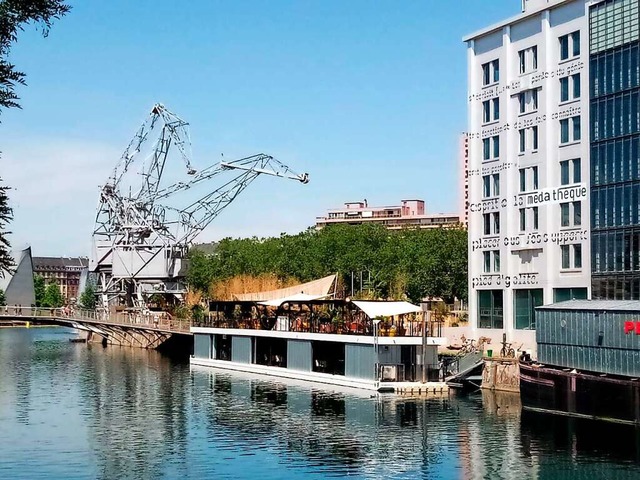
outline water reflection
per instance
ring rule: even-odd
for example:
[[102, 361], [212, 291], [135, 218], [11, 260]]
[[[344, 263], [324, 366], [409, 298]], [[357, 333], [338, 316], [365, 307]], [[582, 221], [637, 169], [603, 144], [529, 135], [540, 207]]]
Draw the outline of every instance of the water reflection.
[[175, 362], [155, 352], [115, 347], [106, 348], [68, 343], [70, 332], [63, 329], [0, 329], [0, 470], [4, 478], [261, 478], [322, 478], [335, 476], [448, 479], [596, 478], [636, 479], [640, 457], [640, 439], [637, 429], [531, 413], [521, 408], [518, 396], [487, 392], [467, 397], [428, 400], [374, 395], [367, 391], [322, 387], [197, 367]]

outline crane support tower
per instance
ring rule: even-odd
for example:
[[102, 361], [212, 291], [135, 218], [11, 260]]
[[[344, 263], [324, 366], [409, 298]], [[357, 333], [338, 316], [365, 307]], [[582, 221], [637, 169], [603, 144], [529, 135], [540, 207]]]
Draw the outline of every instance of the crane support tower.
[[[308, 183], [308, 174], [297, 174], [276, 159], [266, 154], [258, 154], [231, 161], [223, 161], [198, 171], [191, 163], [191, 145], [187, 123], [160, 104], [156, 104], [129, 144], [101, 191], [92, 238], [90, 270], [96, 274], [100, 308], [107, 310], [115, 304], [127, 308], [144, 310], [149, 296], [162, 293], [168, 300], [181, 301], [185, 292], [186, 254], [194, 239], [247, 187], [260, 175], [274, 176]], [[176, 169], [186, 175], [186, 179], [174, 183], [162, 181]], [[213, 180], [219, 180], [212, 190], [209, 186]], [[150, 140], [155, 134], [157, 138], [153, 144]]]

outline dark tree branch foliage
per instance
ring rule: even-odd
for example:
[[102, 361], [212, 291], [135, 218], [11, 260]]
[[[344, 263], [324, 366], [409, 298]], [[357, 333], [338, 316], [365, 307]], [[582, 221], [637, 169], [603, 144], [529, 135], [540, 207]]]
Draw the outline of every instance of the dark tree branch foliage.
[[33, 24], [42, 31], [43, 36], [47, 36], [53, 21], [60, 18], [69, 11], [70, 7], [61, 0], [0, 0], [0, 113], [2, 108], [20, 108], [18, 102], [19, 98], [15, 92], [15, 86], [25, 84], [25, 73], [16, 70], [14, 65], [9, 62], [6, 58], [10, 51], [12, 44], [16, 42], [20, 31], [24, 30], [25, 26]]
[[[11, 232], [5, 230], [13, 217], [13, 212], [11, 206], [10, 208], [7, 192], [10, 188], [0, 183], [0, 277], [4, 276], [5, 271], [12, 271], [15, 265], [10, 253], [10, 244], [7, 237]], [[0, 182], [2, 182], [1, 177]]]
[[[34, 25], [41, 30], [43, 36], [47, 36], [53, 21], [60, 18], [69, 11], [70, 7], [61, 0], [0, 0], [0, 113], [7, 108], [20, 108], [18, 96], [15, 91], [16, 86], [25, 84], [25, 74], [17, 70], [14, 65], [7, 60], [12, 45], [17, 41], [19, 32], [24, 30], [26, 25]], [[4, 275], [4, 271], [11, 271], [15, 266], [10, 254], [10, 244], [7, 237], [10, 232], [5, 230], [14, 215], [9, 205], [7, 192], [10, 188], [0, 184], [0, 277]]]
[[283, 235], [271, 238], [225, 239], [216, 244], [213, 254], [206, 254], [197, 247], [190, 252], [187, 279], [191, 287], [207, 294], [212, 283], [240, 275], [275, 275], [281, 278], [295, 278], [304, 282], [337, 272], [343, 277], [343, 285], [349, 285], [352, 271], [358, 277], [362, 271], [377, 298], [394, 299], [407, 298], [417, 302], [428, 296], [442, 297], [448, 301], [457, 298], [467, 300], [467, 231], [461, 228], [446, 228], [390, 231], [379, 225], [336, 225], [319, 230], [311, 229], [296, 235]]

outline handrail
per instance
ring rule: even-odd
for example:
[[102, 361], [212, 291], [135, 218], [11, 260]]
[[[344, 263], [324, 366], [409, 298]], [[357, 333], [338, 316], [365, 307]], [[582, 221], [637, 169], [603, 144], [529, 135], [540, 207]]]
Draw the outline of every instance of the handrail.
[[47, 318], [63, 320], [67, 319], [71, 322], [75, 321], [88, 321], [98, 324], [102, 323], [107, 324], [122, 325], [159, 330], [190, 333], [191, 320], [174, 318], [165, 312], [149, 312], [132, 314], [128, 312], [111, 313], [80, 309], [72, 309], [65, 307], [58, 308], [38, 307], [2, 306], [0, 310], [0, 317], [7, 317], [16, 318], [20, 317], [29, 318]]

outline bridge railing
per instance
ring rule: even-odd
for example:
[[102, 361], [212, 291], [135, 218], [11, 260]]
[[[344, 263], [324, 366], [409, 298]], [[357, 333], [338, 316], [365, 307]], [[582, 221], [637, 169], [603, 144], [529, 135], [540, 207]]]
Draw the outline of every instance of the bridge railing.
[[192, 324], [191, 320], [173, 317], [165, 312], [147, 312], [143, 313], [121, 312], [113, 313], [64, 307], [58, 308], [9, 306], [0, 306], [0, 316], [8, 316], [14, 318], [23, 316], [26, 320], [30, 318], [54, 318], [93, 322], [142, 327], [168, 331], [188, 333]]

